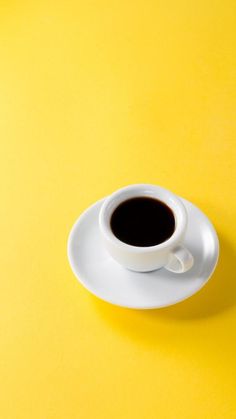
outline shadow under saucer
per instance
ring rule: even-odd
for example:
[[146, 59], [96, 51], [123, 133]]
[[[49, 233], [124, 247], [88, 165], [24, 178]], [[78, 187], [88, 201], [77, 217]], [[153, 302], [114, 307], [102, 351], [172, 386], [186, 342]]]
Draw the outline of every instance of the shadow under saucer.
[[[174, 335], [176, 330], [176, 340], [179, 338], [179, 332], [184, 323], [190, 324], [194, 321], [219, 315], [234, 306], [236, 302], [236, 285], [234, 269], [235, 267], [235, 254], [232, 248], [225, 238], [220, 235], [219, 239], [220, 243], [220, 255], [218, 264], [214, 273], [208, 283], [198, 293], [186, 300], [175, 305], [164, 308], [148, 310], [136, 310], [115, 306], [100, 300], [96, 297], [90, 295], [94, 307], [97, 312], [112, 328], [133, 338], [137, 339], [141, 342], [145, 343], [145, 341], [151, 342], [160, 341], [161, 336], [167, 342], [170, 338], [170, 324], [172, 340], [175, 339]], [[178, 327], [173, 328], [173, 323]]]

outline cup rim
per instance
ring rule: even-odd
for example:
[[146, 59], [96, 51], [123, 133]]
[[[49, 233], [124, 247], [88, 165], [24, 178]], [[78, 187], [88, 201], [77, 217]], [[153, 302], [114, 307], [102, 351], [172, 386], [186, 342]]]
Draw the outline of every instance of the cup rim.
[[[165, 188], [156, 185], [148, 184], [134, 184], [123, 187], [117, 190], [107, 197], [102, 205], [99, 215], [99, 225], [102, 235], [110, 242], [111, 242], [121, 249], [125, 249], [133, 252], [134, 253], [147, 253], [172, 247], [181, 240], [181, 237], [185, 231], [187, 223], [187, 213], [183, 203], [181, 201], [175, 194]], [[106, 215], [110, 207], [112, 208], [111, 215], [115, 209], [121, 202], [134, 197], [138, 197], [142, 196], [149, 196], [158, 199], [163, 202], [172, 209], [175, 218], [176, 226], [175, 230], [170, 238], [159, 244], [152, 246], [143, 247], [130, 245], [122, 241], [115, 236], [110, 226], [110, 217]], [[158, 196], [157, 194], [169, 196], [166, 200]], [[172, 205], [169, 205], [171, 201]], [[143, 190], [143, 193], [140, 191]]]

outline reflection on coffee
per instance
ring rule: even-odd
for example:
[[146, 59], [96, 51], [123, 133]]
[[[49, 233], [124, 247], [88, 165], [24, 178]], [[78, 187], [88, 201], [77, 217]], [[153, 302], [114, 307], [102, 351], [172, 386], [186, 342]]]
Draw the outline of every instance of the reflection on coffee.
[[156, 199], [149, 197], [135, 197], [122, 202], [113, 212], [110, 223], [113, 234], [121, 241], [130, 245], [141, 247], [147, 247], [157, 245], [165, 241], [171, 237], [175, 229], [175, 218], [171, 209], [164, 203]]

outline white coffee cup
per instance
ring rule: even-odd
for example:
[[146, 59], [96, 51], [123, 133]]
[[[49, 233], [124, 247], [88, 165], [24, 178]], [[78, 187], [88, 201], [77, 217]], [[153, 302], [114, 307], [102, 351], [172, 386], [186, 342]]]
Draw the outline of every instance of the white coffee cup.
[[[178, 197], [170, 191], [158, 186], [147, 184], [138, 184], [128, 186], [118, 190], [105, 199], [100, 211], [99, 218], [99, 223], [101, 234], [105, 248], [115, 261], [124, 267], [134, 271], [145, 272], [159, 269], [163, 267], [172, 272], [177, 273], [182, 273], [188, 271], [193, 265], [194, 260], [192, 254], [182, 245], [186, 231], [187, 225], [187, 213], [184, 205]], [[158, 245], [146, 247], [141, 247], [130, 245], [121, 241], [113, 234], [110, 223], [111, 217], [115, 209], [123, 202], [134, 197], [149, 197], [158, 199], [167, 205], [173, 212], [175, 219], [175, 229], [171, 237]]]

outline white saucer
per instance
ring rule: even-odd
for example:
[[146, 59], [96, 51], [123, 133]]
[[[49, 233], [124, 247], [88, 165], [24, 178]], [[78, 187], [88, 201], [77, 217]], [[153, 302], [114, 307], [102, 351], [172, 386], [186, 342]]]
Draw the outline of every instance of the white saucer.
[[193, 295], [205, 285], [213, 272], [217, 263], [219, 248], [218, 238], [214, 228], [206, 216], [195, 206], [187, 200], [182, 199], [188, 213], [188, 228], [184, 244], [193, 254], [195, 263], [191, 270], [182, 274], [175, 274], [163, 269], [145, 273], [139, 273], [127, 270], [113, 260], [102, 246], [98, 223], [98, 216], [103, 200], [99, 201], [87, 209], [79, 218], [72, 228], [68, 242], [68, 256], [71, 267], [75, 275], [85, 288], [98, 297], [110, 303], [121, 306], [139, 309], [149, 309], [169, 306], [181, 301]]

